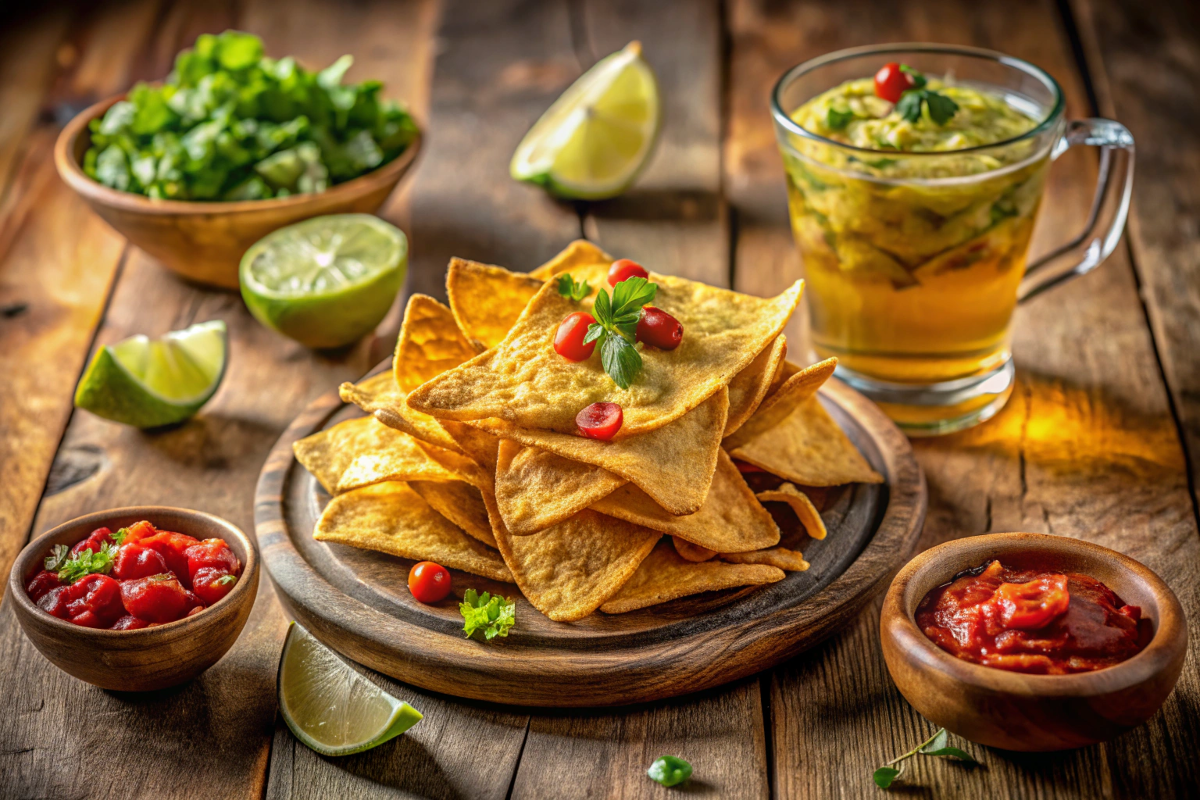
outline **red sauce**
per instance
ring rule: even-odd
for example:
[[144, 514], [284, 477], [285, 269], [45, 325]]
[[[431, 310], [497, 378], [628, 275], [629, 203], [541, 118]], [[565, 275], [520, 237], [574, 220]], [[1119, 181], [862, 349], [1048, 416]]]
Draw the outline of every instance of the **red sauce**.
[[1152, 635], [1150, 623], [1141, 617], [1141, 608], [1127, 604], [1108, 587], [1090, 576], [1042, 569], [1013, 569], [994, 561], [959, 574], [951, 582], [931, 590], [917, 607], [916, 625], [940, 648], [962, 659], [990, 667], [1035, 674], [1065, 674], [1100, 670], [1131, 658], [1147, 645]]

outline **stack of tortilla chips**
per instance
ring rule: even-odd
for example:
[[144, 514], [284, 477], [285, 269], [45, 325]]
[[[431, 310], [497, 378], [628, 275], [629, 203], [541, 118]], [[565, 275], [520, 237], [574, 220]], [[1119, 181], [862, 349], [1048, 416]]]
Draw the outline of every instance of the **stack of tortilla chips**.
[[[813, 396], [834, 369], [832, 360], [801, 369], [787, 361], [783, 329], [801, 297], [802, 282], [770, 300], [651, 272], [659, 291], [653, 303], [683, 323], [683, 343], [674, 351], [643, 349], [644, 368], [628, 390], [621, 390], [601, 368], [599, 354], [579, 364], [560, 357], [551, 345], [560, 320], [572, 311], [589, 310], [613, 259], [581, 240], [530, 274], [454, 259], [447, 274], [449, 308], [428, 296], [414, 295], [408, 303], [392, 371], [341, 387], [341, 396], [369, 413], [295, 443], [297, 458], [333, 496], [315, 530], [316, 539], [370, 549], [516, 584], [527, 600], [551, 620], [576, 621], [595, 612], [622, 613], [706, 591], [772, 583], [808, 566], [800, 552], [779, 546], [780, 529], [762, 502], [788, 503], [812, 538], [823, 538], [826, 530], [809, 496], [796, 488], [882, 481]], [[598, 400], [622, 405], [624, 424], [612, 442], [587, 439], [577, 434], [575, 415]], [[755, 497], [734, 459], [787, 482]], [[592, 288], [582, 303], [560, 295], [555, 277], [567, 272]]]

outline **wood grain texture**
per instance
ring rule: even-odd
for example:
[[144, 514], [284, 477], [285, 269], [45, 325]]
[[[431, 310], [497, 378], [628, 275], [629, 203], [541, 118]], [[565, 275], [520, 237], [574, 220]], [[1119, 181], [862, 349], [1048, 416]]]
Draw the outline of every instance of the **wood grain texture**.
[[[1006, 409], [992, 421], [968, 432], [918, 443], [915, 449], [929, 481], [931, 505], [922, 546], [989, 530], [1032, 530], [1085, 538], [1129, 554], [1158, 572], [1177, 593], [1193, 625], [1192, 656], [1168, 705], [1145, 726], [1109, 744], [1058, 755], [1032, 757], [986, 752], [987, 769], [970, 770], [941, 763], [918, 764], [906, 783], [932, 796], [1171, 796], [1197, 784], [1190, 764], [1164, 771], [1137, 759], [1174, 741], [1197, 741], [1194, 710], [1200, 701], [1195, 662], [1195, 624], [1200, 604], [1195, 588], [1200, 552], [1181, 453], [1127, 259], [1119, 251], [1099, 271], [1017, 311], [1015, 345], [1019, 384]], [[770, 159], [765, 98], [774, 79], [789, 65], [840, 47], [883, 41], [929, 40], [982, 45], [1023, 57], [1049, 70], [1065, 86], [1070, 117], [1088, 116], [1080, 78], [1054, 4], [1031, 0], [1015, 3], [930, 3], [900, 8], [859, 2], [784, 5], [749, 2], [732, 3], [732, 94], [764, 97], [761, 114], [731, 119], [728, 149], [753, 167]], [[930, 729], [901, 699], [885, 673], [879, 652], [876, 607], [853, 629], [775, 672], [771, 692], [777, 791], [780, 796], [863, 795], [875, 791], [869, 777], [875, 767], [927, 737]], [[1032, 250], [1042, 253], [1083, 224], [1097, 163], [1093, 153], [1072, 152], [1055, 164]], [[740, 255], [752, 230], [741, 226], [736, 286], [764, 295], [797, 273], [745, 271]], [[781, 252], [786, 232], [775, 223], [767, 245]], [[774, 190], [782, 201], [783, 173], [777, 170]]]

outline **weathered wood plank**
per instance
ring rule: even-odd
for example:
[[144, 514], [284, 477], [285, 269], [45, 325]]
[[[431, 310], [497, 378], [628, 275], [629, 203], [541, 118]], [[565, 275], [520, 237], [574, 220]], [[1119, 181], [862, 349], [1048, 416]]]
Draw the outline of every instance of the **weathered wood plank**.
[[[1019, 384], [1007, 408], [995, 420], [963, 434], [917, 443], [916, 451], [929, 479], [930, 505], [923, 547], [966, 534], [995, 530], [1034, 530], [1090, 539], [1130, 554], [1157, 570], [1177, 591], [1193, 619], [1200, 611], [1196, 585], [1200, 555], [1180, 449], [1127, 260], [1120, 252], [1097, 272], [1017, 311], [1015, 345]], [[1065, 85], [1071, 116], [1088, 115], [1083, 90], [1054, 3], [1027, 0], [1020, 2], [941, 2], [901, 8], [858, 2], [783, 5], [739, 1], [732, 5], [731, 121], [726, 163], [739, 225], [736, 284], [744, 290], [767, 295], [800, 272], [788, 243], [781, 165], [774, 151], [765, 99], [774, 81], [789, 65], [840, 47], [883, 41], [924, 40], [969, 43], [1002, 50], [1044, 66]], [[878, 647], [878, 606], [855, 626], [820, 649], [774, 671], [770, 695], [776, 790], [780, 796], [859, 796], [875, 791], [869, 776], [875, 767], [921, 740], [929, 728], [898, 695], [886, 673]], [[1071, 753], [1031, 757], [986, 751], [987, 769], [969, 770], [942, 763], [920, 764], [907, 781], [932, 796], [1172, 796], [1196, 785], [1193, 763], [1160, 770], [1146, 753], [1195, 747], [1197, 728], [1187, 709], [1196, 707], [1200, 691], [1193, 659], [1165, 710], [1144, 727], [1112, 743]], [[1033, 250], [1044, 251], [1083, 223], [1095, 175], [1094, 153], [1071, 153], [1055, 165]]]

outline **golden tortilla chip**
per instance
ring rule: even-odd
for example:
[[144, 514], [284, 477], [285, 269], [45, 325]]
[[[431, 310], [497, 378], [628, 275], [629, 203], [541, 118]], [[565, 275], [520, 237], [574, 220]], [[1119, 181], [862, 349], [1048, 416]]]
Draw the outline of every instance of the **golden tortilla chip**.
[[787, 348], [786, 336], [780, 334], [770, 346], [766, 348], [745, 368], [734, 377], [729, 384], [730, 408], [724, 432], [726, 438], [740, 428], [755, 412], [766, 397], [774, 379], [785, 359]]
[[356, 405], [389, 427], [412, 436], [420, 441], [457, 452], [461, 452], [461, 448], [436, 419], [409, 408], [405, 401], [406, 394], [398, 389], [391, 371], [365, 379], [358, 384], [344, 383], [340, 386], [339, 393], [343, 401]]
[[494, 548], [496, 543], [487, 514], [486, 507], [479, 489], [463, 481], [410, 481], [409, 486], [427, 502], [436, 511], [476, 539]]
[[603, 264], [606, 270], [615, 259], [589, 241], [580, 239], [571, 242], [567, 247], [548, 262], [530, 271], [529, 275], [542, 280], [548, 280], [563, 273], [597, 264]]
[[454, 475], [454, 479], [464, 481], [484, 492], [490, 494], [493, 490], [494, 476], [470, 457], [442, 448], [430, 445], [424, 442], [416, 441], [427, 457]]
[[740, 564], [754, 564], [767, 565], [787, 571], [805, 571], [809, 569], [810, 565], [803, 557], [802, 553], [783, 547], [774, 547], [768, 549], [744, 553], [730, 554], [720, 554], [721, 560], [731, 563]]
[[343, 422], [293, 443], [293, 451], [298, 462], [307, 469], [330, 494], [336, 494], [338, 483], [347, 467], [360, 455], [385, 449], [400, 438], [401, 434], [379, 423], [371, 417], [361, 417]]
[[733, 450], [760, 436], [780, 423], [802, 403], [814, 395], [833, 373], [837, 363], [837, 358], [830, 358], [798, 371], [786, 380], [777, 391], [767, 397], [739, 431], [732, 435], [728, 435], [722, 445], [728, 450]]
[[672, 537], [672, 542], [678, 554], [687, 561], [696, 562], [704, 562], [712, 559], [717, 556], [717, 551], [702, 547], [677, 537]]
[[[395, 432], [397, 436], [390, 440], [386, 447], [376, 448], [356, 455], [343, 472], [336, 486], [337, 492], [341, 493], [369, 485], [392, 481], [426, 480], [437, 481], [460, 480], [461, 476], [458, 472], [447, 468], [427, 455], [424, 445], [405, 433]], [[367, 418], [374, 424], [386, 428], [373, 418]]]
[[525, 429], [494, 419], [476, 421], [472, 424], [498, 436], [552, 452], [565, 458], [603, 468], [638, 486], [658, 504], [674, 515], [693, 514], [701, 508], [712, 480], [728, 407], [728, 390], [721, 386], [718, 392], [695, 409], [670, 425], [639, 436], [605, 442], [570, 434]]
[[587, 510], [530, 536], [514, 536], [507, 531], [492, 500], [485, 496], [498, 546], [520, 589], [530, 604], [554, 621], [575, 621], [587, 616], [619, 590], [650, 552], [661, 534]]
[[575, 515], [626, 483], [624, 479], [598, 467], [570, 460], [540, 448], [528, 447], [511, 440], [500, 440], [498, 469], [496, 473], [495, 492], [498, 511], [507, 529], [514, 535], [521, 536], [535, 533]]
[[503, 268], [452, 257], [447, 274], [447, 292], [453, 315], [462, 334], [483, 349], [494, 347], [503, 340], [531, 300], [544, 285], [544, 281], [528, 275], [511, 272]]
[[458, 446], [460, 450], [488, 472], [494, 475], [497, 467], [498, 449], [500, 441], [496, 436], [464, 423], [447, 420], [443, 420], [438, 423]]
[[743, 586], [772, 583], [784, 579], [785, 573], [778, 568], [766, 565], [734, 564], [718, 561], [698, 563], [687, 561], [679, 555], [669, 541], [663, 539], [641, 564], [637, 571], [612, 598], [599, 607], [602, 612], [610, 614], [624, 613], [689, 595]]
[[833, 419], [821, 405], [817, 397], [811, 397], [765, 435], [729, 452], [733, 457], [757, 466], [775, 475], [805, 486], [833, 486], [851, 483], [881, 483], [885, 479], [874, 471]]
[[433, 298], [422, 294], [415, 294], [409, 298], [395, 352], [393, 370], [396, 386], [403, 392], [407, 393], [434, 377], [471, 359], [479, 352], [461, 333], [451, 310]]
[[330, 501], [316, 526], [313, 537], [320, 541], [337, 543], [386, 553], [415, 561], [430, 560], [443, 566], [502, 581], [514, 582], [513, 575], [497, 553], [466, 534], [437, 512], [405, 483], [393, 482], [365, 487], [339, 495]]
[[824, 539], [827, 534], [827, 530], [817, 509], [809, 497], [790, 483], [785, 482], [778, 489], [760, 492], [755, 496], [762, 502], [785, 502], [792, 508], [810, 537], [814, 539]]
[[674, 516], [659, 506], [641, 490], [631, 485], [622, 486], [592, 506], [596, 511], [666, 533], [718, 552], [737, 552], [761, 549], [779, 543], [780, 532], [769, 512], [761, 506], [728, 455], [720, 450], [709, 491], [701, 507], [696, 513], [685, 516]]
[[[685, 332], [681, 345], [670, 352], [648, 347], [641, 352], [644, 368], [628, 390], [621, 390], [604, 371], [598, 356], [576, 364], [559, 356], [551, 345], [560, 321], [571, 312], [591, 309], [591, 298], [579, 304], [559, 295], [555, 282], [548, 282], [533, 298], [503, 341], [487, 352], [427, 382], [408, 396], [410, 407], [443, 419], [478, 420], [493, 418], [530, 429], [576, 435], [575, 416], [583, 408], [599, 400], [620, 403], [625, 421], [616, 439], [627, 439], [662, 427], [702, 404], [749, 364], [777, 337], [801, 298], [802, 280], [774, 299], [761, 299], [679, 278], [654, 274], [651, 278], [659, 287], [653, 304], [680, 320]], [[602, 282], [602, 270], [593, 267], [594, 273], [580, 276]]]

